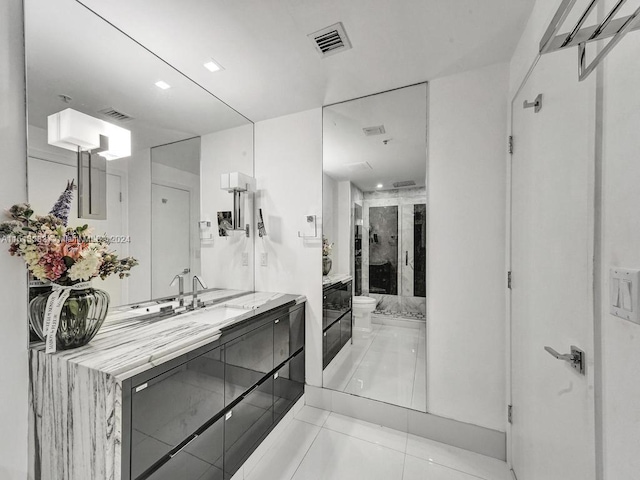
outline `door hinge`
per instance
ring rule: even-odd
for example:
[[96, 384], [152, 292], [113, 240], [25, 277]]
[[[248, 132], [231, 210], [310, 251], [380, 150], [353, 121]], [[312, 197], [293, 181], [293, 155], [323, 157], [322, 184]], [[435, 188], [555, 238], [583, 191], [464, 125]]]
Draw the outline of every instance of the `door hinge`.
[[122, 192], [120, 192], [119, 195], [119, 200], [121, 204], [122, 202]]
[[509, 271], [507, 273], [507, 287], [508, 289], [512, 289], [512, 273], [513, 272]]
[[508, 152], [509, 154], [513, 154], [514, 148], [514, 141], [513, 136], [509, 136], [508, 139]]
[[512, 405], [508, 405], [508, 410], [507, 415], [508, 423], [511, 424], [513, 423], [513, 407]]

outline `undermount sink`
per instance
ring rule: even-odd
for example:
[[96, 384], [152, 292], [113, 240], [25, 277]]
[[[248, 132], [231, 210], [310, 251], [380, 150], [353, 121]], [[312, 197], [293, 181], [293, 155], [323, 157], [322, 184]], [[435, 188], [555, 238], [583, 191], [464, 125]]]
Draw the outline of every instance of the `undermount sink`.
[[227, 321], [251, 311], [252, 310], [240, 307], [222, 306], [218, 306], [210, 307], [198, 312], [194, 312], [191, 319], [198, 322], [213, 325], [225, 323]]

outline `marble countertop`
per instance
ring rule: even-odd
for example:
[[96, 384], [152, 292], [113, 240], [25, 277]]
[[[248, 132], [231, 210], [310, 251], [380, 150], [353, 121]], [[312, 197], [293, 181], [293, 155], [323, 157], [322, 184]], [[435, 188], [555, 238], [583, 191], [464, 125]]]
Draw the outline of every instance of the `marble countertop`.
[[[203, 293], [200, 297], [208, 303], [214, 301], [213, 305], [193, 311], [188, 311], [172, 316], [156, 318], [141, 318], [137, 311], [127, 317], [121, 308], [108, 316], [99, 332], [88, 345], [75, 349], [60, 351], [50, 355], [44, 354], [44, 344], [37, 344], [32, 347], [39, 355], [54, 357], [55, 361], [69, 362], [113, 376], [119, 381], [123, 380], [216, 340], [222, 335], [222, 329], [291, 302], [300, 303], [307, 299], [303, 296], [264, 292], [252, 292], [222, 289]], [[212, 323], [212, 316], [219, 319]]]
[[334, 273], [336, 274], [330, 274], [322, 277], [323, 279], [323, 287], [330, 286], [339, 283], [345, 283], [352, 280], [354, 278], [350, 275], [346, 274]]

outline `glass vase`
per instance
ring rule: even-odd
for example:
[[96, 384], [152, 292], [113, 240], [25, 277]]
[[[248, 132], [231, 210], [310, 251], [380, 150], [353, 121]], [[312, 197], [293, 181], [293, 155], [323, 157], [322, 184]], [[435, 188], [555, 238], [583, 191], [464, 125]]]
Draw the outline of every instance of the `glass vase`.
[[[81, 290], [71, 290], [69, 297], [65, 301], [61, 311], [59, 325], [56, 336], [57, 350], [63, 350], [75, 348], [88, 344], [98, 332], [107, 315], [110, 299], [109, 294], [99, 289], [88, 288]], [[43, 325], [45, 316], [47, 301], [52, 292], [45, 292], [34, 298], [29, 304], [29, 318], [33, 331], [44, 341]]]
[[327, 276], [330, 271], [332, 266], [332, 262], [331, 258], [327, 256], [323, 256], [323, 276]]

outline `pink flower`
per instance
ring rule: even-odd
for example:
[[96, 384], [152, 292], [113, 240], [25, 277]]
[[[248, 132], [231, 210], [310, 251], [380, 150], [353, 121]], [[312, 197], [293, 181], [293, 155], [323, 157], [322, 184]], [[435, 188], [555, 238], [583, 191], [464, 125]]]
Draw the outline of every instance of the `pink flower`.
[[66, 266], [64, 262], [61, 254], [56, 252], [51, 252], [46, 254], [42, 257], [38, 263], [44, 268], [46, 277], [49, 281], [54, 281], [60, 278], [64, 274], [66, 270]]

